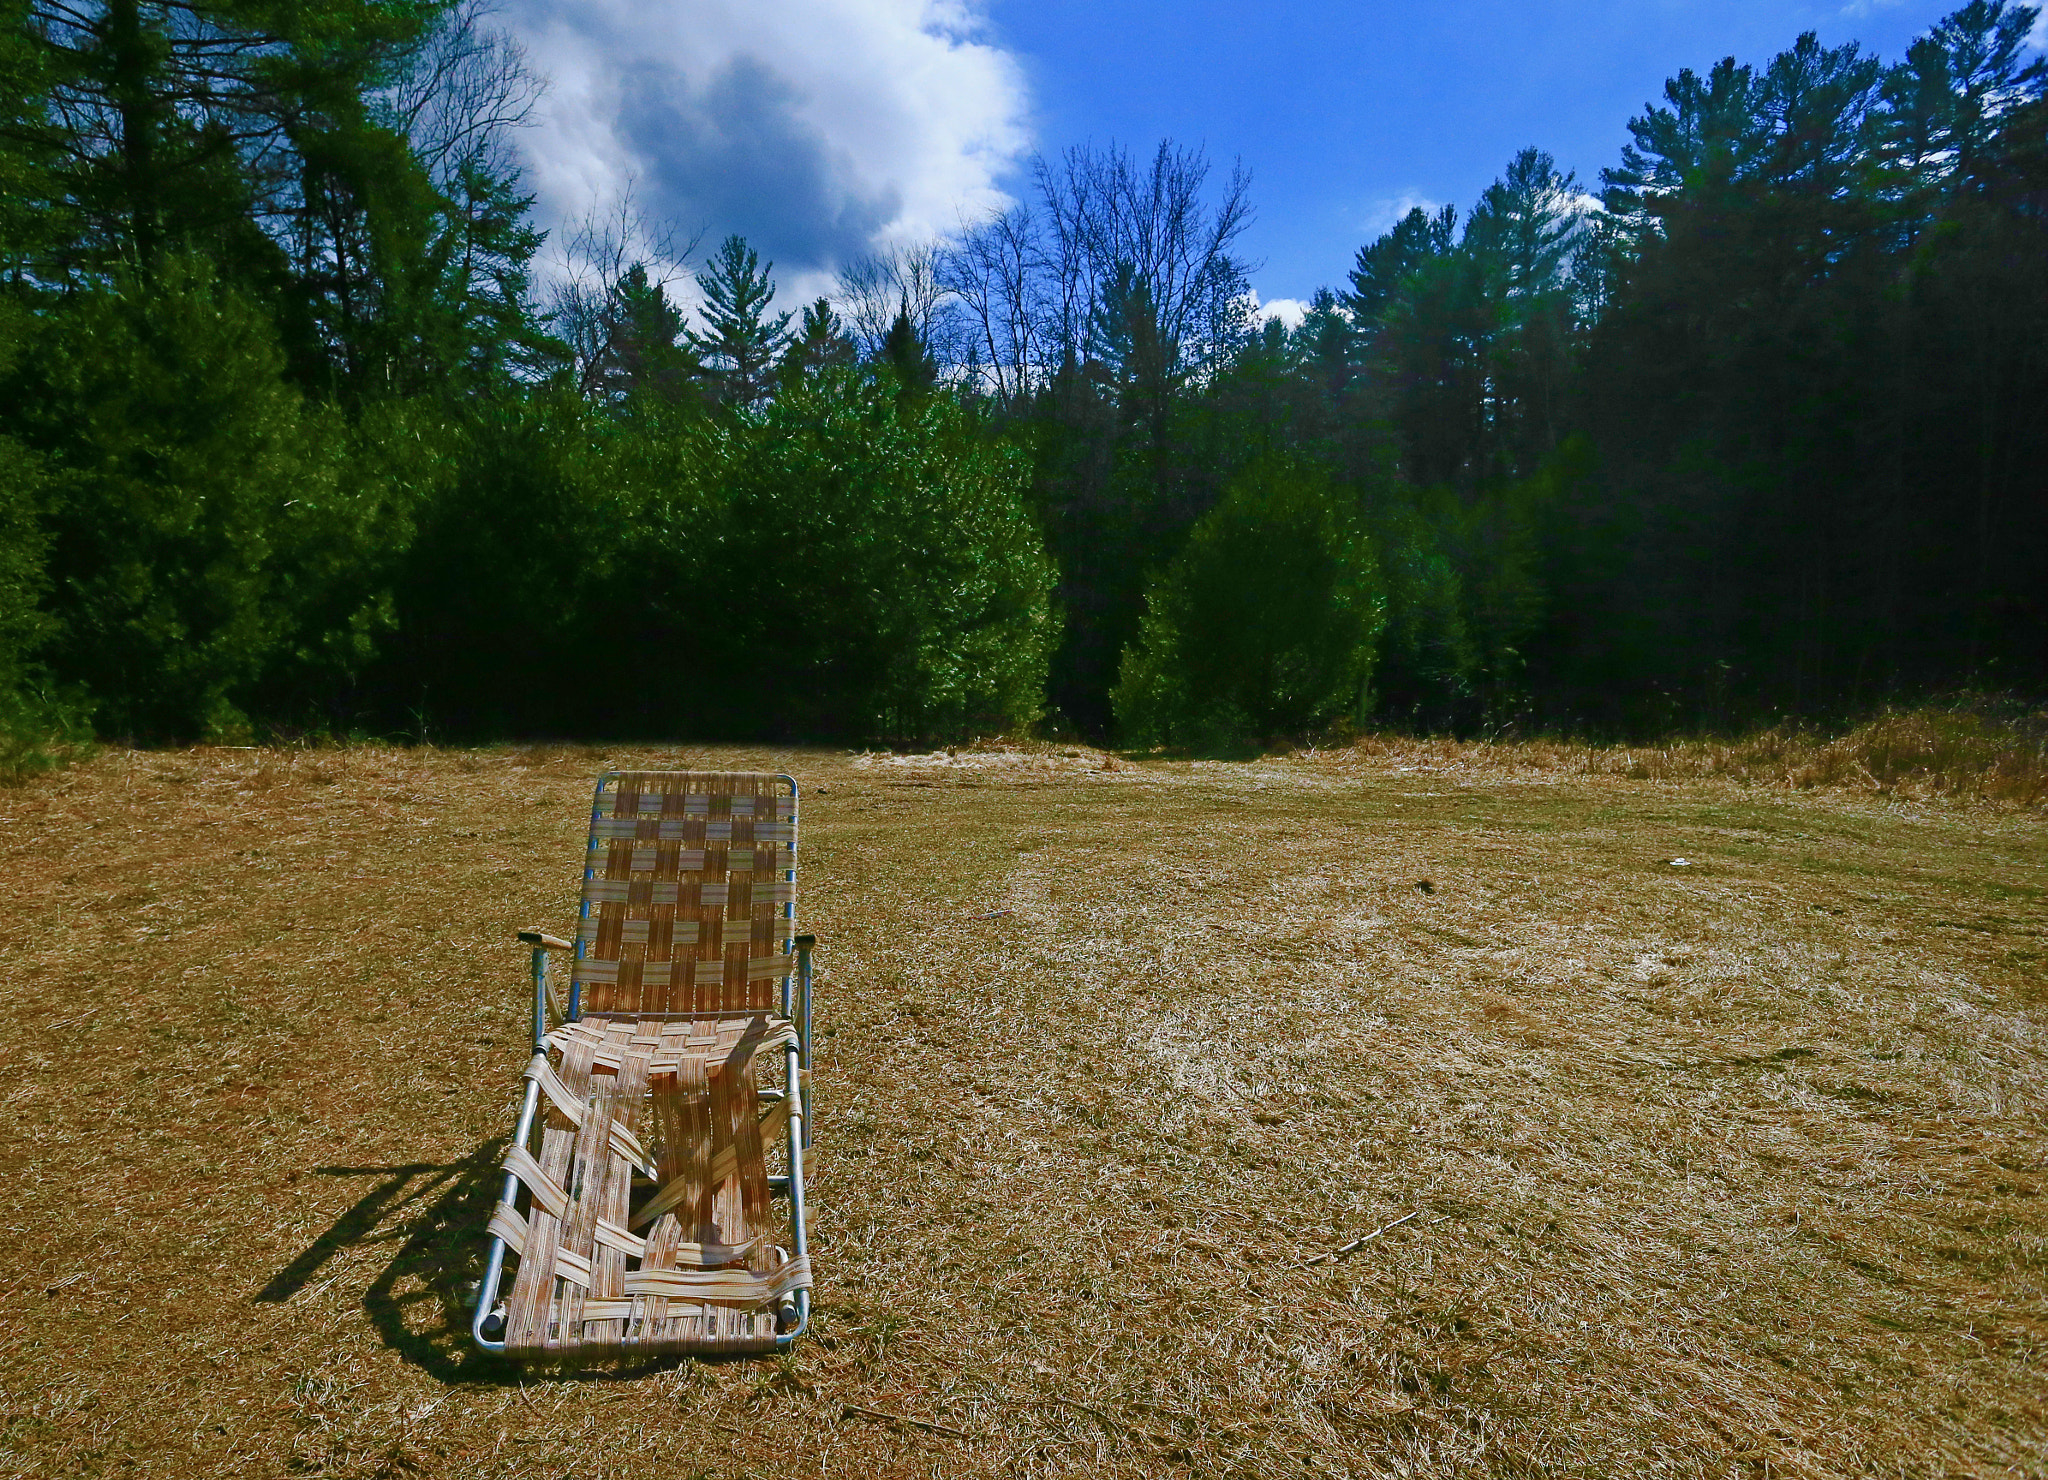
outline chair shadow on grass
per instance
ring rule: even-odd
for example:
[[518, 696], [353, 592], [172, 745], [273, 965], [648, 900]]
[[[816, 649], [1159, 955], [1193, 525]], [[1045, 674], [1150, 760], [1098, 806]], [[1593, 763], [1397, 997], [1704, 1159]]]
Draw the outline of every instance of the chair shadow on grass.
[[444, 1164], [419, 1162], [382, 1166], [328, 1166], [314, 1169], [318, 1176], [377, 1179], [372, 1187], [252, 1298], [259, 1303], [285, 1303], [312, 1284], [323, 1268], [350, 1248], [395, 1244], [392, 1254], [363, 1297], [363, 1307], [384, 1343], [406, 1360], [446, 1384], [506, 1385], [561, 1375], [587, 1380], [640, 1375], [653, 1367], [675, 1365], [675, 1357], [599, 1368], [526, 1367], [477, 1350], [469, 1337], [475, 1287], [483, 1272], [487, 1248], [484, 1227], [502, 1186], [501, 1163], [508, 1137], [483, 1142], [461, 1160]]
[[481, 1275], [486, 1245], [482, 1230], [499, 1191], [505, 1136], [482, 1143], [461, 1160], [443, 1164], [420, 1162], [380, 1166], [325, 1166], [314, 1169], [316, 1176], [375, 1179], [371, 1187], [324, 1232], [252, 1297], [259, 1303], [285, 1303], [315, 1282], [323, 1268], [350, 1249], [381, 1245], [396, 1246], [363, 1297], [363, 1308], [385, 1344], [444, 1383], [510, 1383], [518, 1374], [509, 1364], [474, 1349], [469, 1336], [473, 1282]]

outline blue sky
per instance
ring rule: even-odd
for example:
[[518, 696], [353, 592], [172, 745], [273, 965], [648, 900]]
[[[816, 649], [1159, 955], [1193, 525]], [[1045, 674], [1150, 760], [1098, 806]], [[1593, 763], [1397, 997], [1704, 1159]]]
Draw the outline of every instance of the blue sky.
[[1469, 204], [1521, 147], [1536, 144], [1590, 184], [1626, 143], [1626, 123], [1684, 65], [1702, 70], [1724, 55], [1760, 62], [1810, 28], [1831, 44], [1857, 39], [1890, 58], [1955, 4], [1805, 5], [1746, 0], [1398, 0], [1346, 5], [1306, 0], [1191, 4], [1146, 0], [1000, 0], [990, 15], [996, 34], [1024, 63], [1040, 148], [1091, 138], [1144, 142], [1165, 135], [1206, 144], [1213, 159], [1241, 158], [1252, 169], [1259, 219], [1246, 244], [1265, 264], [1255, 279], [1263, 298], [1299, 298], [1340, 280], [1359, 244], [1385, 227], [1405, 202]]
[[1740, 0], [1394, 0], [1352, 5], [1319, 0], [675, 0], [503, 0], [499, 12], [551, 88], [524, 146], [542, 221], [556, 232], [629, 199], [634, 213], [712, 242], [739, 231], [776, 263], [785, 302], [826, 291], [849, 256], [939, 237], [1024, 190], [1032, 153], [1111, 139], [1144, 151], [1163, 136], [1205, 147], [1221, 172], [1238, 158], [1253, 172], [1257, 223], [1245, 242], [1263, 300], [1297, 300], [1342, 280], [1356, 250], [1410, 204], [1469, 204], [1520, 147], [1540, 145], [1592, 186], [1626, 140], [1626, 124], [1680, 67], [1705, 68], [1725, 54], [1760, 63], [1809, 28], [1831, 44], [1856, 39], [1889, 60], [1959, 0], [1840, 0], [1812, 4]]

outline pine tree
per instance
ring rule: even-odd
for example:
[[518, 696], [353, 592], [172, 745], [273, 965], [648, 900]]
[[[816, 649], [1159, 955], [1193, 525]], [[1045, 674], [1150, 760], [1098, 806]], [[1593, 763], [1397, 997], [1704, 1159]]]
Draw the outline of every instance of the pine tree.
[[1914, 225], [1922, 224], [1931, 199], [1949, 182], [1970, 177], [1993, 146], [2005, 122], [2031, 99], [2039, 98], [2048, 75], [2048, 60], [2026, 58], [2029, 32], [2039, 13], [2033, 6], [2008, 6], [2004, 0], [1973, 0], [1910, 45], [1905, 62], [1888, 70], [1879, 86], [1883, 104], [1875, 130], [1894, 193], [1919, 207], [1911, 212]]
[[533, 370], [561, 351], [536, 322], [528, 297], [531, 287], [531, 261], [546, 236], [527, 219], [534, 197], [521, 191], [517, 170], [495, 164], [480, 150], [457, 162], [443, 191], [431, 258], [440, 276], [435, 296], [444, 321], [440, 361], [465, 372], [469, 387], [500, 388], [512, 377]]
[[163, 251], [203, 250], [238, 277], [279, 273], [284, 221], [318, 214], [318, 187], [306, 179], [322, 151], [361, 147], [363, 131], [378, 132], [373, 96], [403, 55], [436, 20], [437, 5], [387, 5], [378, 0], [325, 0], [313, 6], [252, 5], [236, 0], [111, 0], [93, 7], [29, 0], [27, 26], [50, 58], [60, 131], [62, 188], [83, 226], [63, 266], [106, 268], [121, 260], [148, 268]]
[[1133, 741], [1212, 745], [1304, 733], [1363, 714], [1386, 603], [1374, 553], [1352, 514], [1353, 498], [1332, 487], [1326, 467], [1282, 454], [1258, 460], [1233, 479], [1222, 501], [1195, 526], [1186, 543], [1151, 589], [1138, 637], [1125, 650], [1114, 701], [1118, 722]]
[[756, 409], [768, 400], [773, 389], [772, 371], [788, 340], [789, 311], [771, 315], [769, 309], [775, 295], [771, 263], [765, 265], [738, 234], [728, 236], [696, 281], [704, 298], [705, 331], [689, 333], [689, 343], [704, 358], [705, 374], [721, 404], [746, 409]]
[[1564, 272], [1581, 232], [1580, 192], [1574, 175], [1559, 172], [1551, 155], [1531, 147], [1518, 153], [1501, 179], [1489, 186], [1467, 223], [1464, 245], [1482, 255], [1490, 272], [1499, 279], [1498, 293], [1508, 300], [1527, 300], [1563, 287]]
[[939, 367], [911, 321], [906, 305], [900, 309], [882, 343], [880, 359], [893, 372], [900, 393], [908, 398], [927, 394], [937, 383]]
[[858, 362], [858, 346], [828, 299], [822, 297], [803, 310], [799, 330], [784, 356], [779, 371], [782, 384], [787, 387], [828, 369], [850, 367]]
[[600, 377], [605, 392], [616, 397], [643, 396], [678, 405], [692, 396], [703, 369], [691, 342], [683, 312], [668, 298], [664, 285], [651, 279], [643, 263], [635, 262], [613, 288], [608, 313], [612, 321]]
[[48, 168], [58, 144], [49, 116], [50, 57], [28, 27], [29, 0], [0, 0], [0, 281], [17, 284], [26, 268], [55, 233], [53, 188]]
[[1455, 208], [1447, 205], [1433, 215], [1416, 206], [1384, 235], [1360, 249], [1349, 277], [1353, 289], [1342, 300], [1362, 329], [1375, 322], [1400, 290], [1405, 280], [1432, 258], [1441, 257], [1452, 249], [1457, 216]]
[[1333, 401], [1347, 391], [1352, 378], [1352, 364], [1358, 335], [1353, 323], [1337, 296], [1327, 288], [1320, 288], [1314, 293], [1308, 312], [1290, 338], [1304, 370], [1327, 398]]
[[101, 292], [81, 296], [48, 325], [18, 389], [24, 438], [43, 458], [52, 614], [59, 625], [46, 652], [59, 679], [88, 686], [107, 732], [178, 740], [243, 733], [252, 689], [273, 669], [378, 623], [362, 605], [325, 611], [318, 631], [303, 630], [302, 614], [348, 578], [348, 566], [394, 541], [394, 531], [354, 519], [354, 494], [340, 479], [341, 421], [332, 408], [312, 407], [285, 378], [273, 322], [254, 298], [221, 284], [206, 258], [165, 255], [148, 276], [125, 275]]

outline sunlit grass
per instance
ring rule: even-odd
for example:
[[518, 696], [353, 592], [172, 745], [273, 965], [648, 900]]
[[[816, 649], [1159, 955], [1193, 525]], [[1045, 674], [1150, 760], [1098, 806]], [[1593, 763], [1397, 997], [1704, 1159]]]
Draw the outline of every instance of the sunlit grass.
[[[1635, 777], [1582, 750], [1377, 741], [1241, 763], [1140, 761], [1075, 746], [991, 746], [923, 756], [547, 749], [117, 752], [0, 795], [17, 1031], [8, 1100], [0, 1459], [20, 1472], [427, 1474], [962, 1474], [1983, 1473], [2041, 1470], [2038, 1297], [2048, 1264], [2043, 1178], [2045, 843], [2034, 804], [1957, 785], [1797, 784], [1793, 760]], [[820, 1311], [816, 1337], [785, 1359], [583, 1376], [518, 1372], [468, 1354], [462, 1307], [524, 1056], [522, 926], [567, 924], [591, 780], [605, 764], [788, 768], [805, 784], [800, 913], [823, 938], [814, 1199]], [[1418, 1215], [1335, 1262], [1307, 1262], [1411, 1213]]]

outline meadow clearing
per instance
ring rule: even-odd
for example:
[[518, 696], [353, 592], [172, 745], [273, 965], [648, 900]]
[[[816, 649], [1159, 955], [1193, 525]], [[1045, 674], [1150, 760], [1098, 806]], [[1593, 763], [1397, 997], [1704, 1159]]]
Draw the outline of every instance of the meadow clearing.
[[[0, 1472], [25, 1474], [594, 1475], [2037, 1475], [2048, 1473], [2048, 833], [2038, 807], [1612, 774], [1454, 747], [1386, 745], [1231, 762], [1130, 760], [1074, 746], [903, 755], [612, 748], [117, 751], [0, 794], [9, 1135], [0, 1160]], [[821, 936], [813, 1229], [819, 1281], [815, 1336], [786, 1358], [564, 1375], [515, 1370], [470, 1351], [464, 1304], [527, 1050], [524, 926], [569, 927], [591, 780], [606, 766], [788, 769], [804, 785], [799, 919]]]

